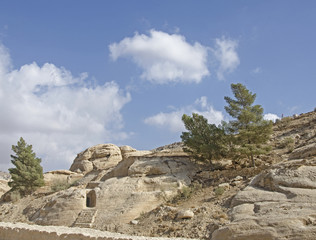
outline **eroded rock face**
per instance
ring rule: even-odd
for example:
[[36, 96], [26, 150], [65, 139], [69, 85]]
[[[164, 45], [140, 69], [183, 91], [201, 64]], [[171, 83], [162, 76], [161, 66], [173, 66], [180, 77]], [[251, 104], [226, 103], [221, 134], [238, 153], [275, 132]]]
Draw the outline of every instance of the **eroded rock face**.
[[10, 190], [10, 188], [8, 184], [8, 181], [3, 179], [0, 179], [0, 199], [1, 197], [1, 196], [5, 193]]
[[65, 170], [57, 170], [55, 171], [49, 171], [51, 172], [44, 173], [44, 177], [45, 185], [50, 186], [51, 186], [57, 183], [62, 183], [71, 184], [75, 182], [77, 180], [81, 179], [84, 175], [80, 173], [76, 173], [71, 171]]
[[295, 160], [281, 163], [260, 174], [253, 179], [250, 185], [236, 195], [232, 202], [232, 223], [214, 232], [211, 238], [216, 240], [225, 239], [272, 239], [315, 239], [316, 235], [316, 158], [305, 160]]
[[304, 158], [314, 156], [316, 156], [316, 142], [301, 147], [296, 149], [290, 154], [289, 158], [291, 159]]
[[79, 153], [69, 171], [65, 170], [45, 173], [45, 180], [48, 188], [55, 182], [60, 181], [67, 183], [75, 179], [80, 179], [76, 186], [38, 198], [25, 206], [19, 206], [14, 209], [8, 206], [2, 206], [3, 211], [11, 211], [13, 216], [22, 216], [30, 222], [42, 225], [56, 225], [90, 227], [102, 230], [113, 230], [112, 228], [121, 224], [128, 224], [143, 213], [153, 210], [168, 198], [177, 194], [179, 189], [190, 184], [197, 170], [196, 165], [191, 162], [187, 154], [178, 147], [157, 149], [152, 151], [138, 151], [130, 147], [126, 146], [120, 148], [112, 144], [100, 144]]
[[134, 154], [120, 162], [107, 177], [105, 181], [100, 183], [96, 189], [97, 193], [97, 200], [96, 207], [98, 210], [93, 227], [100, 229], [107, 230], [106, 225], [124, 223], [128, 223], [141, 215], [141, 213], [147, 212], [157, 207], [164, 201], [164, 197], [171, 196], [177, 194], [178, 189], [190, 184], [192, 177], [197, 170], [194, 164], [190, 162], [188, 156], [165, 156], [161, 157], [159, 153], [139, 154]]
[[107, 169], [116, 165], [122, 160], [122, 156], [120, 148], [113, 144], [98, 144], [100, 145], [93, 146], [78, 154], [76, 158], [70, 168], [70, 171], [87, 173], [93, 170], [102, 170]]
[[[86, 204], [86, 191], [83, 189], [78, 189], [73, 187], [66, 190], [58, 192], [51, 196], [45, 199], [45, 205], [41, 208], [37, 210], [34, 214], [29, 217], [29, 220], [37, 224], [42, 225], [72, 226], [70, 225], [77, 219], [78, 215], [85, 206]], [[25, 212], [28, 210], [24, 210]]]

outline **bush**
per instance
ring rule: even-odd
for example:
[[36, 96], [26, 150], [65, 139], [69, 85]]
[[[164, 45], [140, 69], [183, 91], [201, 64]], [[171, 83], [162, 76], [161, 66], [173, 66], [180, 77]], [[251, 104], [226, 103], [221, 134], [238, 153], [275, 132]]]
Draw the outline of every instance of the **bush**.
[[287, 152], [291, 152], [293, 151], [295, 146], [295, 142], [294, 138], [290, 137], [285, 137], [287, 138], [284, 138], [281, 142], [279, 146], [281, 148], [285, 148], [289, 151]]
[[12, 190], [11, 188], [11, 190], [2, 195], [0, 200], [4, 202], [16, 202], [21, 199], [21, 195], [19, 191], [15, 190]]
[[202, 188], [202, 185], [198, 183], [194, 183], [189, 186], [185, 186], [183, 187], [179, 190], [177, 195], [172, 198], [169, 202], [174, 203], [176, 203], [182, 200], [185, 200], [191, 198], [193, 194]]
[[225, 192], [225, 188], [223, 187], [218, 187], [214, 189], [215, 196], [218, 197], [224, 193]]
[[54, 182], [53, 183], [51, 186], [51, 191], [56, 192], [67, 189], [72, 185], [66, 182], [61, 180], [58, 180]]

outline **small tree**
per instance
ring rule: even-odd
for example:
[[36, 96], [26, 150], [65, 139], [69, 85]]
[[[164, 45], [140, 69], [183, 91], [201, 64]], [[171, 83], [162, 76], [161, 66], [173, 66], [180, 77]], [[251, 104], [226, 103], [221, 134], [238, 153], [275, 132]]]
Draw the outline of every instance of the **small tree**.
[[236, 120], [229, 121], [229, 131], [235, 135], [235, 145], [237, 145], [236, 151], [243, 155], [245, 155], [251, 160], [254, 167], [255, 167], [254, 155], [267, 153], [269, 151], [269, 147], [265, 146], [270, 137], [272, 133], [272, 121], [267, 121], [263, 119], [263, 108], [259, 105], [253, 105], [256, 95], [251, 92], [242, 84], [238, 83], [239, 84], [231, 84], [231, 88], [236, 100], [229, 97], [224, 98], [228, 104], [225, 108], [226, 112]]
[[32, 145], [27, 145], [23, 138], [21, 137], [16, 146], [12, 145], [12, 149], [16, 155], [11, 155], [12, 160], [11, 161], [15, 168], [10, 168], [9, 171], [13, 180], [9, 184], [13, 191], [18, 191], [22, 195], [26, 195], [31, 193], [39, 187], [44, 186], [43, 170], [40, 164], [42, 159], [36, 157], [36, 155], [32, 149]]
[[227, 148], [226, 137], [224, 129], [213, 124], [209, 124], [206, 118], [198, 114], [193, 113], [191, 117], [185, 114], [181, 117], [188, 132], [182, 132], [181, 138], [185, 146], [184, 150], [192, 155], [195, 160], [203, 162], [209, 162], [212, 166], [212, 159], [219, 159], [225, 156], [227, 152]]

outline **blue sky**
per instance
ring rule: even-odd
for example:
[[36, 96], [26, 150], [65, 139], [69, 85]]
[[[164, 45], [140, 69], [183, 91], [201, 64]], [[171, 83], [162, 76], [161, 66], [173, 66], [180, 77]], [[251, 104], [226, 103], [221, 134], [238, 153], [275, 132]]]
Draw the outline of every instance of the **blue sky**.
[[183, 113], [197, 112], [207, 117], [213, 124], [229, 118], [224, 110], [224, 96], [231, 96], [230, 84], [239, 82], [244, 84], [253, 92], [257, 93], [256, 104], [261, 104], [270, 118], [285, 116], [311, 111], [316, 107], [316, 58], [316, 2], [311, 0], [298, 1], [236, 1], [84, 1], [80, 0], [34, 1], [1, 0], [0, 8], [0, 170], [7, 170], [10, 165], [11, 147], [22, 135], [42, 159], [43, 170], [68, 169], [77, 153], [92, 145], [109, 142], [119, 145], [129, 145], [138, 149], [151, 149], [180, 140], [183, 125], [180, 119]]

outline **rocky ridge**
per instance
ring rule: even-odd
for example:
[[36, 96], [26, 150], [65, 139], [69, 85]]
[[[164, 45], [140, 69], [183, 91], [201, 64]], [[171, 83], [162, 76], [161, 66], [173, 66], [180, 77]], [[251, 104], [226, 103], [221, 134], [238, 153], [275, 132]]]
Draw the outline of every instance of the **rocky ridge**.
[[[1, 203], [0, 208], [0, 221], [19, 221], [47, 225], [81, 226], [135, 235], [211, 239], [316, 239], [315, 187], [316, 165], [316, 111], [284, 118], [274, 125], [274, 133], [269, 144], [274, 148], [269, 156], [258, 156], [256, 160], [259, 166], [255, 169], [250, 168], [248, 161], [241, 161], [236, 170], [230, 165], [228, 160], [222, 165], [221, 170], [210, 172], [191, 162], [179, 143], [166, 146], [150, 151], [138, 151], [128, 146], [118, 147], [112, 144], [103, 144], [92, 147], [78, 154], [69, 171], [51, 172], [45, 177], [49, 185], [34, 195], [22, 199], [15, 203]], [[52, 193], [47, 190], [58, 180], [59, 176], [63, 177], [63, 181], [73, 185], [70, 188]]]

